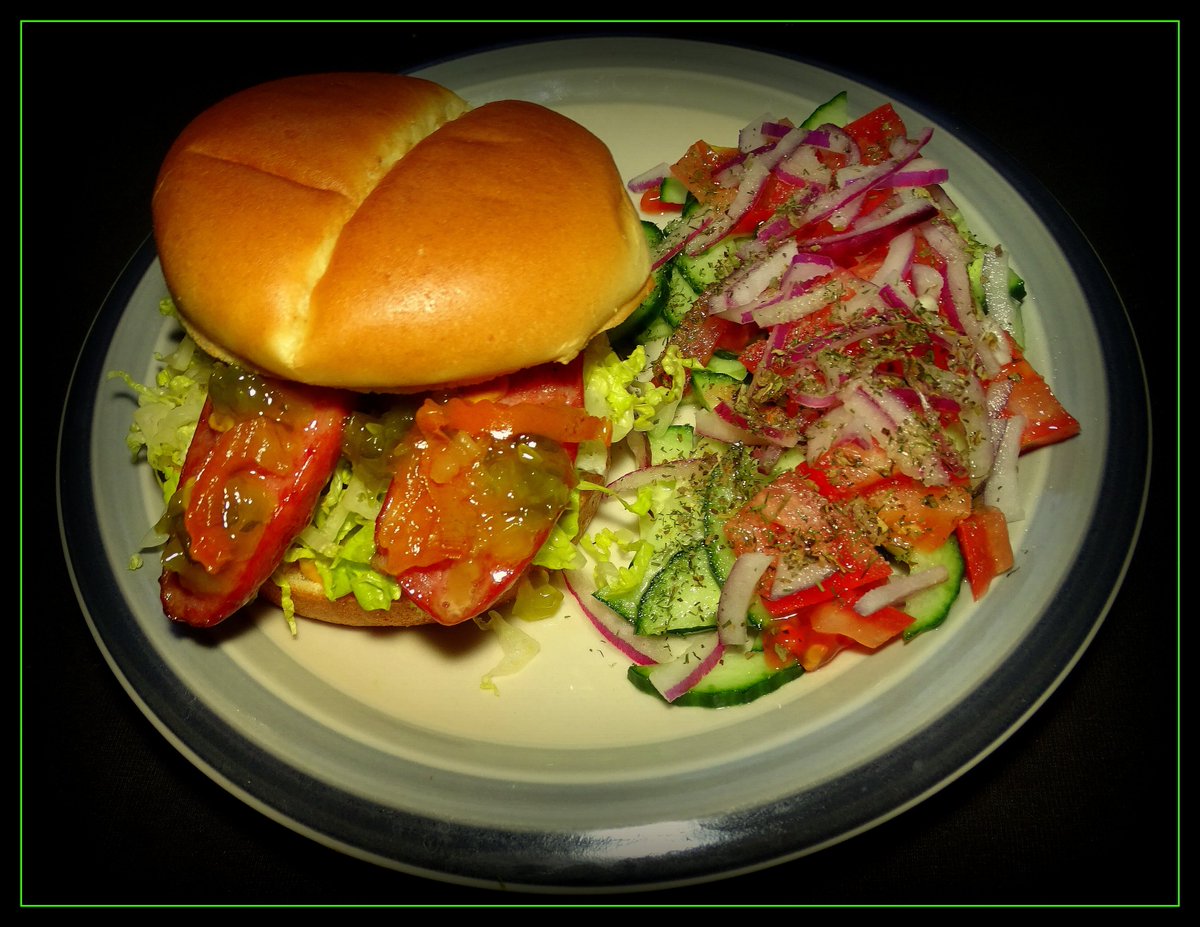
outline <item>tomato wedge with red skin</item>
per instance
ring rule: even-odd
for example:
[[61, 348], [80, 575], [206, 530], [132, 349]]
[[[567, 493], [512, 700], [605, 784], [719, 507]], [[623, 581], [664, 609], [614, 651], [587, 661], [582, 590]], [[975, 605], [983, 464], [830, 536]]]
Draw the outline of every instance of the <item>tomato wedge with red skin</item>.
[[669, 214], [682, 212], [683, 203], [672, 203], [664, 202], [661, 198], [661, 188], [656, 186], [646, 190], [641, 194], [639, 206], [642, 212], [653, 215]]
[[1009, 378], [1014, 382], [1004, 412], [1007, 418], [1018, 414], [1025, 418], [1025, 424], [1021, 434], [1020, 449], [1022, 453], [1032, 449], [1060, 442], [1080, 433], [1080, 423], [1064, 408], [1043, 378], [1014, 346], [1012, 361], [1002, 368], [996, 379]]
[[682, 356], [708, 363], [719, 349], [737, 354], [745, 349], [753, 336], [752, 328], [708, 313], [705, 309], [695, 307], [686, 313], [671, 337], [670, 343], [678, 348]]
[[969, 583], [975, 600], [982, 598], [996, 577], [1011, 570], [1015, 563], [1006, 519], [1002, 511], [994, 507], [978, 505], [968, 518], [958, 525], [956, 531]]
[[[438, 406], [427, 402], [410, 433], [375, 528], [379, 563], [396, 577], [406, 595], [435, 621], [450, 626], [475, 617], [505, 598], [540, 549], [569, 500], [578, 440], [607, 436], [607, 424], [583, 413], [582, 357], [568, 365], [546, 364], [463, 391]], [[540, 419], [559, 438], [529, 437]]]
[[838, 635], [818, 632], [811, 625], [811, 607], [798, 614], [786, 619], [771, 622], [763, 631], [764, 657], [769, 667], [777, 669], [798, 663], [808, 672], [814, 671], [830, 661], [845, 647], [845, 640]]
[[[853, 641], [861, 646], [874, 650], [896, 637], [913, 623], [913, 617], [892, 606], [886, 606], [868, 615], [861, 615], [853, 607], [853, 602], [831, 600], [814, 606], [810, 616], [810, 621], [814, 631], [825, 634], [836, 634]], [[855, 602], [860, 596], [853, 596]]]
[[762, 598], [763, 606], [770, 615], [777, 618], [788, 618], [818, 604], [836, 599], [844, 599], [852, 595], [855, 597], [885, 582], [893, 574], [893, 568], [886, 559], [879, 557], [864, 569], [853, 572], [838, 572], [818, 584], [776, 599]]
[[902, 120], [890, 103], [886, 103], [846, 125], [843, 131], [853, 139], [858, 147], [863, 161], [868, 164], [881, 163], [889, 158], [891, 145], [895, 140], [907, 138], [907, 130]]
[[778, 210], [799, 194], [805, 188], [784, 181], [774, 174], [770, 174], [764, 181], [754, 202], [730, 232], [733, 236], [753, 234], [762, 223], [772, 218]]
[[738, 149], [712, 146], [701, 140], [693, 144], [679, 161], [670, 167], [671, 172], [701, 204], [726, 207], [736, 194], [736, 187], [724, 187], [714, 179], [714, 175], [739, 156]]
[[179, 487], [166, 516], [170, 537], [165, 548], [160, 590], [164, 611], [171, 619], [199, 627], [209, 627], [220, 623], [256, 597], [259, 588], [274, 572], [292, 541], [309, 522], [339, 459], [345, 422], [351, 410], [351, 396], [346, 393], [267, 381], [289, 410], [282, 421], [216, 409], [211, 397], [207, 400], [181, 472]]

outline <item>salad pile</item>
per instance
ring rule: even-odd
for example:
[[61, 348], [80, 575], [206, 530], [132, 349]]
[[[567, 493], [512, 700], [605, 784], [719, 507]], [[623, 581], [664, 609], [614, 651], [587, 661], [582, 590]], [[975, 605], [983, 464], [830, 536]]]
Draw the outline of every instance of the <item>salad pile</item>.
[[976, 240], [943, 188], [948, 172], [922, 154], [932, 130], [911, 134], [891, 104], [849, 121], [841, 93], [799, 124], [765, 115], [747, 126], [731, 148], [698, 141], [673, 165], [662, 164], [629, 182], [657, 222], [643, 222], [655, 256], [656, 290], [613, 335], [614, 352], [589, 359], [588, 407], [621, 418], [634, 469], [602, 489], [624, 524], [595, 531], [582, 539], [590, 563], [567, 573], [570, 589], [601, 633], [631, 659], [630, 681], [670, 702], [716, 707], [750, 701], [852, 649], [869, 652], [897, 639], [909, 640], [943, 623], [965, 579], [977, 600], [1014, 563], [1007, 524], [1022, 518], [1016, 461], [1021, 452], [1075, 436], [1080, 428], [1023, 356], [1020, 308], [1025, 289], [1001, 249]]

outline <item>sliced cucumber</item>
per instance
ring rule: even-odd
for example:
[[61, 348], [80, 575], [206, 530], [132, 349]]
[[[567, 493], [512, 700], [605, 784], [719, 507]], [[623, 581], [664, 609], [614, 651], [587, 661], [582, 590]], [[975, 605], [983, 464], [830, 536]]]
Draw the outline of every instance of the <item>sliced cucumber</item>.
[[709, 558], [705, 546], [697, 544], [677, 552], [647, 586], [639, 603], [636, 624], [637, 633], [643, 635], [656, 635], [668, 633], [686, 633], [715, 628], [721, 589], [709, 566]]
[[680, 253], [676, 259], [677, 266], [696, 292], [700, 293], [726, 277], [742, 263], [737, 254], [737, 249], [743, 238], [726, 237], [698, 255], [689, 255], [685, 251]]
[[718, 349], [708, 363], [706, 368], [713, 372], [723, 374], [739, 380], [745, 380], [748, 375], [748, 371], [736, 353]]
[[650, 528], [645, 534], [645, 540], [653, 552], [645, 573], [640, 584], [624, 592], [614, 592], [608, 587], [600, 587], [592, 595], [632, 623], [637, 621], [641, 601], [650, 584], [679, 551], [700, 544], [703, 539], [703, 520], [702, 509], [708, 474], [706, 473], [694, 482], [680, 483], [654, 513]]
[[922, 633], [937, 627], [944, 621], [960, 591], [964, 573], [964, 564], [957, 538], [952, 535], [944, 544], [931, 553], [915, 553], [910, 562], [910, 569], [915, 572], [941, 565], [947, 570], [947, 579], [938, 585], [923, 591], [908, 599], [903, 610], [914, 618], [914, 622], [903, 632], [904, 640], [908, 641]]
[[733, 445], [710, 474], [704, 497], [704, 535], [711, 572], [721, 584], [725, 582], [736, 558], [723, 527], [728, 519], [757, 493], [763, 481], [755, 461], [746, 446]]
[[802, 463], [807, 462], [806, 449], [801, 446], [795, 446], [784, 450], [779, 456], [772, 467], [770, 474], [772, 478], [795, 469]]
[[1027, 295], [1025, 283], [1023, 279], [1013, 270], [1009, 267], [1007, 278], [1008, 289], [1010, 297], [1019, 303], [1023, 301]]
[[667, 277], [666, 294], [666, 300], [662, 310], [662, 316], [672, 329], [678, 326], [697, 299], [699, 294], [691, 285], [688, 280], [672, 262]]
[[[656, 320], [660, 319], [667, 300], [667, 282], [668, 268], [664, 265], [654, 270], [652, 274], [654, 285], [653, 289], [638, 307], [618, 325], [609, 331], [610, 342], [615, 345], [621, 345], [653, 325]], [[648, 244], [652, 251], [662, 239], [664, 233], [653, 223], [643, 219], [642, 226]], [[641, 338], [637, 338], [638, 343], [645, 343]]]
[[[802, 675], [804, 671], [802, 665], [796, 664], [776, 670], [769, 667], [761, 650], [745, 652], [727, 652], [718, 665], [693, 688], [675, 700], [672, 704], [686, 706], [716, 708], [745, 704], [777, 690], [786, 683]], [[650, 667], [630, 666], [627, 677], [638, 689], [662, 697], [648, 678]]]
[[812, 129], [825, 124], [829, 124], [841, 127], [845, 125], [848, 121], [847, 91], [842, 91], [825, 103], [817, 107], [809, 117], [801, 124], [801, 128]]
[[659, 198], [661, 202], [680, 205], [686, 203], [689, 192], [686, 186], [679, 180], [672, 175], [664, 178], [660, 185]]
[[688, 459], [693, 456], [695, 445], [695, 435], [693, 426], [685, 424], [671, 424], [660, 434], [653, 431], [646, 434], [651, 466], [669, 461]]
[[725, 374], [718, 373], [706, 368], [692, 370], [690, 380], [691, 390], [697, 402], [710, 412], [721, 402], [732, 403], [743, 381]]

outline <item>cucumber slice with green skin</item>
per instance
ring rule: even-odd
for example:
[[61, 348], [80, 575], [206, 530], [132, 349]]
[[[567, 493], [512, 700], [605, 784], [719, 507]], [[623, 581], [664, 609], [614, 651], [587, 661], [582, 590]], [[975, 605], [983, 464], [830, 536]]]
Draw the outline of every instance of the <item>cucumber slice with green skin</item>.
[[1009, 294], [1011, 298], [1018, 302], [1023, 302], [1027, 295], [1025, 283], [1023, 279], [1014, 271], [1010, 268], [1008, 271], [1007, 280]]
[[825, 103], [817, 107], [800, 126], [805, 129], [814, 129], [821, 125], [829, 124], [841, 127], [845, 125], [848, 121], [847, 91], [842, 91]]
[[704, 534], [711, 572], [720, 584], [724, 584], [736, 558], [723, 528], [729, 517], [744, 506], [758, 491], [764, 481], [753, 458], [745, 446], [734, 445], [722, 458], [709, 477], [704, 500]]
[[678, 326], [697, 299], [699, 295], [675, 264], [678, 259], [671, 263], [667, 277], [666, 294], [666, 300], [662, 310], [662, 316], [672, 329]]
[[658, 635], [668, 633], [685, 633], [715, 629], [717, 622], [717, 609], [722, 588], [711, 572], [706, 546], [697, 544], [678, 551], [647, 585], [638, 606], [636, 629], [639, 635]]
[[770, 472], [772, 478], [795, 469], [802, 463], [807, 462], [806, 449], [801, 446], [795, 446], [784, 450], [777, 459]]
[[[693, 688], [670, 703], [675, 705], [710, 708], [718, 708], [746, 704], [777, 690], [784, 684], [804, 674], [803, 666], [796, 664], [775, 670], [769, 667], [761, 651], [752, 651], [744, 653], [727, 651], [721, 662]], [[627, 676], [636, 688], [662, 698], [648, 678], [650, 667], [630, 666]]]
[[683, 424], [674, 424], [667, 427], [661, 435], [654, 432], [647, 433], [647, 439], [651, 465], [657, 465], [668, 461], [688, 459], [692, 457], [695, 446], [694, 426]]
[[743, 382], [748, 376], [748, 371], [735, 353], [723, 350], [718, 350], [709, 361], [706, 370], [732, 377]]
[[685, 204], [690, 193], [685, 185], [679, 180], [672, 176], [667, 176], [660, 184], [659, 198], [661, 202], [673, 204]]
[[944, 621], [961, 589], [964, 573], [964, 564], [957, 538], [952, 534], [943, 545], [931, 553], [915, 553], [910, 562], [910, 571], [917, 572], [939, 565], [945, 567], [948, 575], [946, 580], [909, 598], [902, 609], [914, 618], [913, 622], [903, 633], [904, 640], [909, 641], [924, 632], [937, 627]]
[[692, 393], [698, 403], [710, 412], [722, 401], [732, 404], [743, 381], [722, 373], [718, 373], [706, 368], [702, 368], [691, 371], [690, 384]]
[[740, 266], [742, 262], [737, 255], [737, 248], [744, 239], [729, 237], [723, 239], [697, 255], [690, 255], [685, 251], [680, 253], [676, 259], [677, 266], [696, 292], [700, 293], [723, 279]]
[[[666, 264], [653, 271], [654, 288], [637, 308], [618, 325], [609, 332], [610, 344], [619, 345], [638, 335], [661, 317], [667, 298], [667, 285], [668, 269]], [[664, 233], [653, 223], [642, 219], [642, 230], [652, 251], [662, 239]], [[637, 343], [646, 343], [639, 338]]]
[[669, 338], [674, 331], [674, 326], [660, 313], [652, 319], [647, 325], [638, 332], [634, 339], [636, 344], [645, 345], [655, 341], [664, 341]]
[[709, 473], [705, 472], [695, 481], [680, 482], [655, 512], [649, 531], [645, 534], [645, 541], [653, 552], [641, 583], [627, 591], [615, 592], [607, 586], [601, 587], [593, 593], [594, 597], [632, 623], [637, 623], [641, 601], [646, 591], [660, 573], [678, 552], [699, 544], [703, 539], [703, 503]]

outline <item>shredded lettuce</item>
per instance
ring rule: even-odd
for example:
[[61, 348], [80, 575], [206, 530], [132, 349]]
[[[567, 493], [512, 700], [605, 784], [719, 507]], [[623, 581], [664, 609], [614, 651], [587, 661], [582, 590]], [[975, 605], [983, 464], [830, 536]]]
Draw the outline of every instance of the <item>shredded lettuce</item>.
[[564, 599], [562, 591], [552, 583], [546, 571], [541, 569], [533, 569], [526, 572], [519, 582], [511, 611], [513, 616], [528, 621], [536, 621], [555, 616]]
[[651, 431], [668, 426], [686, 387], [688, 368], [702, 366], [699, 362], [683, 357], [676, 346], [669, 345], [659, 364], [669, 380], [669, 385], [657, 385], [647, 378], [647, 361], [643, 346], [638, 345], [627, 359], [621, 359], [615, 352], [589, 349], [584, 368], [585, 405], [589, 414], [609, 418], [613, 424], [613, 443], [622, 440], [632, 431]]
[[481, 689], [493, 691], [498, 697], [499, 690], [494, 681], [495, 677], [511, 675], [521, 671], [540, 651], [540, 644], [513, 623], [504, 619], [499, 612], [492, 610], [485, 616], [478, 616], [473, 620], [482, 630], [495, 632], [504, 653], [498, 664], [482, 677], [480, 684]]
[[593, 558], [596, 564], [594, 574], [597, 587], [617, 596], [635, 591], [641, 587], [647, 575], [655, 550], [649, 542], [633, 536], [628, 532], [606, 528], [594, 534], [583, 538], [581, 544]]
[[579, 520], [582, 484], [572, 489], [567, 506], [532, 561], [534, 565], [554, 570], [578, 569], [584, 560], [574, 541], [579, 533]]
[[280, 589], [281, 597], [281, 605], [285, 620], [288, 625], [293, 638], [298, 635], [298, 627], [295, 618], [295, 608], [294, 601], [291, 595], [291, 585], [284, 579], [275, 575], [272, 579]]
[[302, 531], [285, 554], [285, 562], [309, 560], [320, 576], [328, 598], [332, 601], [352, 593], [360, 606], [368, 610], [388, 609], [401, 595], [400, 585], [391, 577], [375, 570], [370, 565], [375, 553], [375, 520], [381, 510], [383, 490], [368, 487], [344, 458], [338, 465], [311, 523]]
[[214, 361], [185, 336], [173, 353], [155, 358], [164, 366], [158, 371], [153, 385], [144, 385], [124, 371], [115, 371], [108, 376], [123, 380], [136, 394], [138, 403], [126, 441], [134, 458], [144, 451], [148, 462], [153, 469], [162, 488], [165, 504], [174, 492], [206, 397], [208, 380]]

